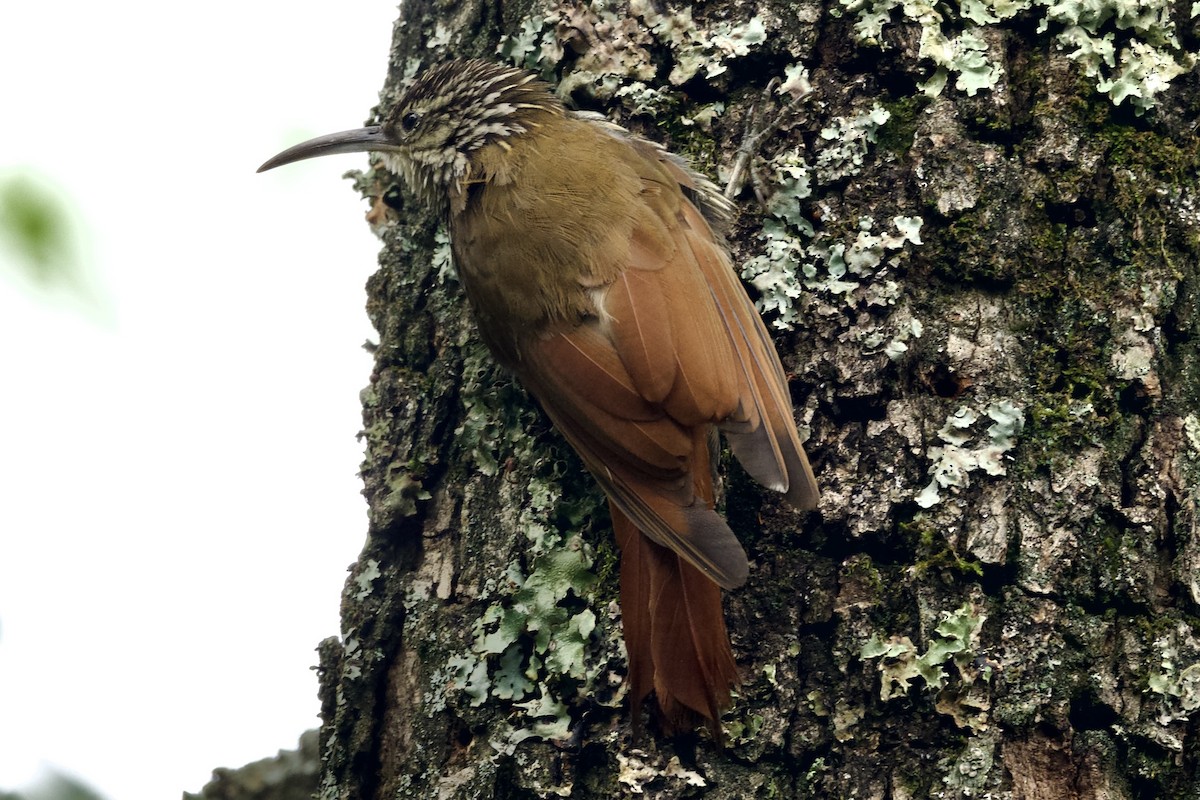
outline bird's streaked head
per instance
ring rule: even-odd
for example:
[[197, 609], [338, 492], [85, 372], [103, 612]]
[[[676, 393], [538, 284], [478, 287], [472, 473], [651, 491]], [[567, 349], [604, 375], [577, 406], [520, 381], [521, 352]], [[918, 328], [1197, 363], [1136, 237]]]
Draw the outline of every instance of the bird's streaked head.
[[389, 169], [403, 176], [409, 187], [431, 201], [444, 196], [452, 181], [465, 173], [472, 153], [487, 144], [537, 128], [541, 115], [561, 115], [564, 107], [532, 73], [486, 61], [449, 61], [423, 72], [387, 115], [382, 125], [350, 130], [311, 139], [279, 153], [259, 167], [260, 172], [299, 160], [338, 153], [371, 151], [380, 153]]

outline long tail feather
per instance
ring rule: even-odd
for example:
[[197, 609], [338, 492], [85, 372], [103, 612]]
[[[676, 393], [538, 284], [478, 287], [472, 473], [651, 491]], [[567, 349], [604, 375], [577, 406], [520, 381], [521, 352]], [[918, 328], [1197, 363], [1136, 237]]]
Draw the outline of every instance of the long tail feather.
[[628, 517], [610, 502], [613, 529], [621, 554], [620, 592], [623, 630], [628, 662], [628, 685], [633, 733], [635, 739], [641, 735], [641, 705], [654, 687], [654, 667], [650, 611], [651, 581], [649, 559], [643, 551], [644, 545], [651, 544], [633, 524]]
[[[719, 715], [730, 703], [730, 691], [740, 682], [725, 624], [719, 586], [677, 552], [648, 539], [622, 511], [610, 502], [614, 530], [621, 552], [621, 604], [629, 670], [631, 708], [635, 737], [640, 728], [640, 706], [653, 688], [657, 698], [663, 729], [669, 734], [694, 728], [697, 721], [704, 718], [716, 739], [720, 740]], [[711, 507], [713, 495], [706, 440], [702, 433], [696, 437], [696, 470], [694, 476], [698, 496]]]

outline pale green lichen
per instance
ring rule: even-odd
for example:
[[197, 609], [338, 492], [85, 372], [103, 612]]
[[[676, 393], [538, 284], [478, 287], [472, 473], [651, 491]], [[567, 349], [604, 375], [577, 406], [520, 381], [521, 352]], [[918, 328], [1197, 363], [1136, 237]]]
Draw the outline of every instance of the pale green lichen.
[[[1195, 63], [1195, 54], [1181, 52], [1168, 0], [1040, 0], [1039, 4], [1046, 6], [1047, 15], [1039, 24], [1039, 32], [1045, 32], [1055, 23], [1066, 27], [1056, 35], [1060, 48], [1075, 48], [1068, 55], [1083, 66], [1087, 75], [1098, 79], [1097, 88], [1108, 95], [1117, 106], [1127, 98], [1139, 113], [1153, 106], [1157, 95], [1167, 88], [1172, 79], [1191, 69]], [[1118, 34], [1125, 45], [1116, 58]]]
[[868, 111], [852, 117], [835, 116], [821, 132], [814, 168], [818, 183], [827, 183], [858, 174], [861, 170], [870, 146], [876, 143], [878, 130], [891, 118], [891, 113], [876, 102]]
[[[860, 173], [872, 146], [876, 143], [878, 129], [889, 121], [891, 113], [877, 103], [856, 115], [834, 117], [821, 131], [811, 159], [799, 148], [784, 150], [768, 163], [775, 186], [759, 236], [764, 248], [742, 265], [741, 275], [759, 290], [758, 307], [777, 329], [790, 329], [802, 320], [797, 301], [809, 291], [851, 306], [885, 307], [895, 304], [902, 293], [900, 285], [889, 276], [889, 269], [898, 265], [898, 252], [908, 243], [920, 245], [921, 217], [897, 216], [891, 219], [897, 233], [876, 233], [874, 218], [866, 214], [858, 219], [859, 233], [849, 243], [824, 232], [818, 234], [806, 212], [806, 204], [813, 204], [816, 191]], [[913, 330], [904, 333], [861, 330], [865, 350], [874, 351], [893, 341], [891, 356], [897, 353]], [[800, 81], [800, 73], [794, 72], [792, 77]]]
[[422, 483], [400, 464], [393, 464], [388, 467], [384, 485], [387, 491], [379, 496], [377, 503], [379, 509], [400, 516], [414, 516], [418, 511], [418, 501], [431, 500], [431, 496]]
[[[772, 207], [778, 215], [765, 221], [759, 238], [764, 242], [763, 251], [742, 264], [741, 276], [755, 286], [760, 295], [757, 305], [764, 315], [773, 317], [771, 324], [778, 329], [790, 329], [802, 320], [796, 301], [807, 291], [840, 298], [846, 305], [889, 306], [901, 296], [900, 285], [887, 277], [888, 269], [897, 263], [888, 254], [900, 250], [906, 243], [919, 244], [920, 218], [897, 216], [892, 221], [897, 233], [873, 233], [874, 219], [866, 216], [859, 220], [860, 231], [851, 243], [833, 242], [824, 234], [807, 243], [800, 238], [811, 228], [805, 220], [803, 228], [792, 223], [798, 213], [798, 205], [783, 204]], [[863, 332], [865, 349], [877, 349], [886, 338], [871, 342], [869, 332]], [[807, 190], [798, 189], [799, 179], [790, 176], [787, 180], [798, 181], [789, 190], [795, 195]]]
[[444, 283], [458, 279], [451, 248], [449, 233], [444, 223], [435, 231], [435, 246], [432, 253], [431, 264], [435, 271], [439, 282]]
[[1191, 449], [1193, 458], [1200, 458], [1200, 416], [1194, 413], [1189, 413], [1184, 419], [1184, 431]]
[[368, 660], [377, 660], [369, 658], [367, 653], [362, 648], [359, 639], [349, 630], [344, 637], [343, 650], [342, 654], [343, 660], [342, 670], [344, 678], [348, 680], [356, 680], [362, 677], [364, 673], [364, 667]]
[[[1017, 438], [1023, 429], [1025, 419], [1023, 410], [1008, 399], [988, 405], [983, 414], [994, 422], [980, 436], [972, 431], [980, 416], [968, 406], [962, 406], [950, 415], [938, 434], [944, 445], [929, 448], [927, 455], [934, 463], [928, 468], [933, 480], [914, 498], [921, 508], [929, 508], [943, 500], [941, 490], [952, 487], [961, 489], [970, 486], [969, 473], [982, 469], [987, 475], [998, 476], [1006, 474], [1005, 454], [1015, 447]], [[974, 446], [967, 446], [974, 438], [976, 442]]]
[[[1158, 653], [1158, 660], [1147, 681], [1147, 690], [1160, 696], [1160, 712], [1157, 717], [1158, 724], [1164, 726], [1173, 722], [1187, 720], [1200, 711], [1200, 663], [1193, 663], [1181, 668], [1179, 662], [1182, 656], [1178, 640], [1180, 636], [1166, 635], [1155, 640], [1154, 646]], [[1182, 749], [1182, 741], [1179, 747], [1171, 749]]]
[[676, 103], [677, 99], [672, 92], [664, 89], [652, 87], [641, 81], [636, 81], [618, 88], [614, 96], [621, 100], [625, 108], [634, 114], [655, 117]]
[[764, 716], [754, 714], [749, 716], [729, 722], [724, 729], [731, 742], [739, 745], [756, 741], [760, 735], [765, 722]]
[[664, 766], [658, 766], [649, 762], [648, 755], [639, 751], [633, 751], [627, 754], [622, 752], [617, 753], [619, 767], [617, 782], [625, 786], [628, 792], [635, 794], [643, 794], [647, 785], [654, 781], [666, 780], [688, 786], [699, 787], [707, 786], [705, 779], [698, 773], [683, 767], [678, 756], [672, 756]]
[[966, 797], [976, 796], [986, 789], [987, 783], [991, 778], [999, 736], [995, 733], [967, 737], [962, 750], [950, 765], [942, 782], [958, 791], [955, 796]]
[[[987, 728], [987, 713], [990, 706], [984, 686], [992, 677], [991, 667], [976, 668], [976, 660], [980, 644], [980, 632], [988, 615], [968, 601], [954, 611], [943, 612], [924, 652], [920, 652], [908, 636], [873, 634], [860, 650], [859, 657], [865, 660], [879, 659], [877, 668], [881, 675], [880, 698], [884, 702], [907, 695], [918, 678], [927, 691], [937, 691], [935, 708], [938, 712], [953, 717], [960, 726], [979, 731]], [[956, 670], [953, 674], [947, 671], [947, 666], [952, 664]]]
[[[588, 651], [596, 625], [596, 614], [585, 605], [597, 580], [590, 549], [577, 533], [561, 531], [546, 521], [562, 507], [561, 488], [554, 481], [534, 480], [529, 484], [528, 499], [516, 520], [528, 539], [529, 574], [525, 574], [519, 564], [511, 563], [501, 579], [488, 582], [480, 599], [490, 603], [473, 625], [468, 651], [455, 654], [448, 663], [449, 685], [466, 693], [472, 706], [480, 706], [490, 695], [524, 710], [532, 723], [496, 740], [514, 746], [528, 737], [559, 738], [567, 736], [569, 716], [565, 705], [548, 683], [566, 677], [583, 684], [595, 680], [600, 667], [590, 662]], [[553, 717], [550, 723], [540, 718]]]
[[512, 453], [515, 459], [529, 455], [530, 439], [527, 433], [528, 428], [537, 418], [527, 403], [516, 402], [512, 396], [516, 391], [512, 384], [498, 379], [498, 369], [486, 349], [478, 343], [464, 342], [460, 399], [463, 406], [459, 424], [455, 431], [456, 444], [469, 452], [477, 470], [484, 475], [495, 476], [500, 468], [499, 457], [500, 453]]
[[816, 689], [805, 695], [805, 699], [808, 703], [808, 707], [815, 716], [823, 718], [829, 717], [831, 713], [826, 700], [825, 692], [820, 689]]
[[[581, 88], [598, 99], [607, 99], [634, 83], [654, 81], [659, 71], [655, 53], [666, 49], [671, 55], [671, 69], [667, 77], [670, 87], [678, 87], [698, 76], [710, 81], [727, 72], [729, 60], [743, 57], [768, 39], [764, 19], [755, 16], [743, 22], [716, 20], [700, 27], [692, 18], [692, 6], [678, 8], [666, 7], [645, 0], [633, 0], [624, 8], [598, 3], [579, 5], [545, 3], [521, 22], [518, 31], [502, 40], [496, 51], [508, 61], [550, 75], [562, 60], [566, 46], [580, 54], [569, 74], [563, 76], [557, 91], [564, 97]], [[662, 101], [650, 98], [646, 89], [626, 90], [642, 108]], [[673, 89], [653, 89], [677, 102]]]
[[835, 703], [832, 719], [834, 737], [840, 742], [852, 741], [855, 737], [854, 729], [865, 715], [866, 711], [864, 705], [852, 703], [844, 698], [839, 698]]
[[538, 66], [544, 57], [541, 49], [546, 27], [546, 18], [539, 14], [534, 14], [521, 20], [516, 31], [505, 36], [497, 47], [497, 54], [516, 65], [532, 68]]
[[[507, 723], [500, 724], [487, 743], [494, 749], [493, 760], [501, 756], [513, 756], [521, 743], [529, 739], [536, 738], [555, 741], [565, 740], [570, 734], [570, 715], [566, 706], [556, 698], [543, 693], [537, 697], [516, 706], [523, 710], [527, 719], [534, 720], [528, 727], [515, 728]], [[550, 794], [570, 796], [570, 784], [554, 786], [539, 786], [539, 796]]]
[[538, 721], [526, 728], [515, 730], [509, 740], [514, 744], [518, 744], [526, 739], [535, 737], [554, 740], [564, 740], [569, 734], [570, 715], [565, 705], [559, 700], [548, 694], [544, 693], [523, 703], [518, 703], [517, 706], [525, 711], [527, 718]]
[[742, 24], [719, 20], [703, 28], [693, 22], [691, 5], [679, 10], [664, 9], [662, 14], [651, 0], [630, 0], [629, 12], [639, 17], [649, 26], [660, 43], [672, 48], [675, 65], [668, 77], [670, 83], [677, 86], [687, 82], [703, 69], [708, 80], [727, 71], [726, 61], [732, 58], [744, 56], [766, 40], [766, 29], [760, 17], [754, 17]]
[[[854, 13], [856, 35], [864, 43], [880, 46], [883, 26], [893, 24], [893, 12], [898, 9], [906, 22], [920, 25], [919, 57], [933, 63], [934, 71], [921, 88], [931, 95], [940, 94], [952, 74], [957, 88], [971, 96], [982, 90], [996, 87], [1003, 69], [989, 57], [984, 31], [1023, 12], [1040, 13], [1038, 33], [1053, 33], [1057, 46], [1080, 64], [1087, 76], [1096, 80], [1096, 89], [1108, 95], [1116, 106], [1128, 99], [1139, 114], [1151, 108], [1173, 79], [1194, 68], [1197, 54], [1183, 51], [1177, 36], [1169, 0], [963, 0], [956, 4], [934, 0], [841, 0], [842, 8], [835, 13]], [[1197, 5], [1192, 6], [1191, 17], [1197, 16]]]
[[[481, 659], [498, 655], [499, 669], [491, 673], [492, 693], [501, 699], [514, 700], [524, 698], [535, 686], [529, 681], [538, 678], [543, 672], [584, 680], [590, 677], [585, 650], [596, 624], [595, 613], [587, 608], [573, 613], [563, 604], [569, 597], [586, 598], [597, 578], [590, 568], [593, 560], [582, 542], [576, 535], [563, 542], [541, 544], [544, 550], [534, 561], [534, 569], [525, 577], [516, 565], [511, 565], [502, 586], [492, 590], [501, 595], [476, 622], [472, 634], [471, 652]], [[459, 676], [463, 676], [465, 665], [460, 663]]]
[[353, 581], [358, 586], [358, 590], [355, 595], [355, 600], [363, 600], [371, 593], [374, 582], [382, 573], [379, 568], [379, 562], [374, 559], [368, 559], [366, 568], [354, 577]]
[[[956, 9], [932, 0], [841, 0], [844, 11], [857, 15], [855, 29], [860, 41], [875, 45], [880, 44], [883, 25], [890, 24], [893, 10], [899, 8], [905, 19], [918, 24], [921, 32], [918, 56], [931, 61], [934, 66], [933, 74], [920, 88], [932, 97], [941, 93], [951, 74], [956, 76], [955, 87], [974, 96], [980, 89], [993, 89], [1002, 74], [1002, 68], [987, 60], [987, 45], [977, 24], [958, 32], [946, 29], [948, 21], [957, 17]], [[1015, 2], [975, 2], [965, 4], [960, 13], [964, 19], [992, 22], [1013, 14], [1027, 3]]]
[[464, 692], [469, 697], [471, 706], [479, 706], [485, 701], [491, 688], [491, 683], [488, 674], [486, 661], [474, 658], [461, 654], [455, 654], [448, 659], [447, 665], [452, 686]]
[[718, 102], [701, 106], [690, 116], [679, 116], [680, 123], [686, 126], [697, 126], [704, 130], [711, 130], [712, 122], [724, 113], [726, 107], [724, 103]]
[[585, 651], [596, 625], [596, 618], [591, 609], [584, 609], [578, 613], [570, 616], [565, 625], [556, 630], [545, 658], [546, 669], [552, 674], [567, 675], [579, 679], [588, 677], [586, 670], [587, 664]]
[[813, 170], [802, 153], [797, 148], [785, 151], [772, 160], [769, 164], [773, 174], [774, 191], [767, 205], [768, 221], [774, 220], [788, 227], [779, 231], [779, 235], [798, 234], [812, 237], [815, 233], [811, 223], [804, 214], [802, 202], [810, 197], [813, 191]]
[[439, 20], [436, 24], [433, 34], [426, 40], [426, 47], [432, 50], [441, 50], [450, 44], [454, 30], [443, 21]]
[[923, 332], [923, 325], [918, 319], [909, 319], [883, 347], [883, 351], [888, 358], [894, 362], [901, 360], [909, 348], [907, 343], [910, 338], [919, 338]]
[[806, 66], [800, 63], [795, 63], [784, 68], [784, 78], [776, 90], [777, 94], [790, 96], [792, 102], [798, 102], [811, 93], [812, 87], [809, 78], [809, 72]]
[[920, 677], [927, 685], [940, 687], [944, 682], [940, 664], [932, 664], [918, 654], [918, 650], [908, 636], [892, 636], [885, 640], [875, 634], [860, 650], [859, 657], [865, 660], [880, 658], [878, 668], [882, 675], [880, 698], [884, 701], [907, 693], [913, 680]]

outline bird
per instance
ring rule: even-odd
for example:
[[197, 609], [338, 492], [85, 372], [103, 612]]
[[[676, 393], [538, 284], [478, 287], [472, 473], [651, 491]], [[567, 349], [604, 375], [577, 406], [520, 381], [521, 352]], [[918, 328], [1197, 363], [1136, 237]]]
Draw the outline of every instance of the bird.
[[744, 585], [750, 571], [747, 554], [715, 506], [717, 431], [748, 474], [802, 512], [817, 507], [818, 485], [796, 429], [788, 383], [772, 339], [735, 272], [723, 234], [733, 207], [714, 184], [673, 153], [592, 112], [570, 111], [545, 82], [530, 71], [479, 59], [444, 61], [419, 74], [378, 125], [318, 137], [286, 149], [260, 166], [259, 172], [303, 159], [340, 153], [373, 152], [427, 207], [444, 216], [454, 261], [482, 340], [493, 355], [533, 396], [606, 494], [620, 555], [620, 602], [633, 730], [639, 732], [644, 704], [653, 692], [660, 730], [672, 736], [706, 725], [719, 737], [720, 718], [740, 680], [724, 618], [721, 592]]

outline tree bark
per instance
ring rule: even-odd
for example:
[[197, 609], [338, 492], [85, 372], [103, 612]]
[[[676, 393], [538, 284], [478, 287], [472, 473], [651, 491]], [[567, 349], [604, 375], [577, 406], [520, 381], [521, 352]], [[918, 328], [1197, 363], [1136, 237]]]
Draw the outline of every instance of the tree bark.
[[[703, 172], [728, 174], [748, 140], [757, 180], [742, 188], [731, 248], [778, 341], [824, 498], [817, 513], [799, 516], [725, 460], [727, 516], [753, 561], [749, 583], [727, 597], [727, 617], [744, 682], [718, 748], [706, 735], [630, 740], [617, 595], [617, 556], [599, 491], [526, 394], [490, 362], [470, 323], [439, 223], [380, 167], [358, 178], [385, 246], [367, 306], [381, 339], [363, 408], [370, 537], [343, 594], [343, 637], [321, 645], [322, 798], [745, 797], [1183, 798], [1200, 796], [1196, 728], [1200, 703], [1200, 548], [1195, 511], [1200, 450], [1200, 211], [1197, 206], [1197, 77], [1187, 72], [1198, 34], [1187, 3], [1143, 3], [1141, 20], [1036, 1], [920, 8], [885, 1], [734, 6], [673, 7], [405, 1], [382, 102], [394, 102], [406, 77], [444, 56], [505, 58], [540, 68], [577, 106], [598, 111], [690, 158]], [[1113, 67], [1084, 51], [1113, 45]], [[780, 115], [762, 139], [747, 140], [746, 127], [760, 128]], [[771, 77], [784, 79], [782, 90], [762, 95]], [[1145, 54], [1152, 44], [1177, 70]]]

